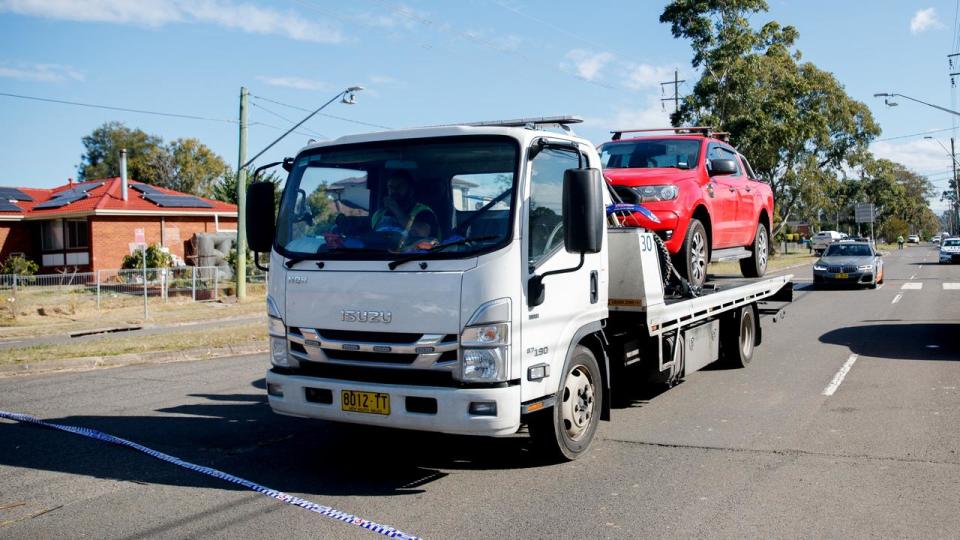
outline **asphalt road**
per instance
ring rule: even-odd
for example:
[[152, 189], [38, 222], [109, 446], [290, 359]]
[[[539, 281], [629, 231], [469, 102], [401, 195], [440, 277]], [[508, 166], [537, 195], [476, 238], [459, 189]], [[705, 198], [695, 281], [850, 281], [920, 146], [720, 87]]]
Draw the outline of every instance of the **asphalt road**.
[[[764, 327], [764, 341], [753, 364], [745, 370], [710, 369], [690, 375], [683, 384], [665, 393], [636, 392], [629, 407], [614, 410], [614, 421], [603, 424], [591, 453], [572, 464], [546, 464], [532, 454], [527, 438], [481, 439], [377, 430], [273, 416], [266, 404], [263, 386], [264, 357], [251, 357], [0, 380], [0, 408], [73, 425], [91, 427], [427, 538], [848, 537], [957, 538], [960, 522], [960, 287], [960, 266], [939, 266], [932, 247], [913, 247], [886, 257], [886, 284], [878, 290], [814, 290], [802, 282], [785, 321]], [[372, 533], [158, 461], [141, 454], [67, 434], [0, 420], [0, 538], [173, 538], [194, 537], [375, 538]], [[793, 270], [809, 284], [809, 268]]]

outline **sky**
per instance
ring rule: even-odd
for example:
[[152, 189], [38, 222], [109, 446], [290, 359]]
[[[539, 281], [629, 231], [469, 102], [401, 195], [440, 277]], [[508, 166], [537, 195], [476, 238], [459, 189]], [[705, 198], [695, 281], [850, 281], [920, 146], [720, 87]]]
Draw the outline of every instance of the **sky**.
[[[391, 128], [575, 113], [586, 120], [575, 130], [597, 144], [609, 139], [609, 130], [667, 126], [673, 85], [661, 86], [679, 70], [681, 95], [689, 92], [695, 79], [689, 43], [672, 37], [668, 26], [658, 22], [665, 1], [477, 0], [457, 1], [395, 0], [0, 0], [0, 95], [0, 186], [53, 187], [76, 175], [83, 151], [82, 138], [107, 121], [119, 121], [170, 141], [194, 136], [236, 168], [238, 156], [238, 111], [241, 86], [250, 91], [248, 156], [252, 156], [300, 119], [348, 86], [363, 85], [355, 105], [333, 104], [262, 156], [258, 165], [293, 155], [308, 141]], [[957, 0], [793, 1], [769, 0], [770, 11], [752, 18], [757, 26], [771, 19], [798, 28], [803, 58], [834, 74], [853, 98], [868, 104], [884, 132], [871, 147], [876, 155], [901, 162], [929, 178], [939, 190], [947, 187], [951, 159], [937, 141], [949, 148], [957, 116], [900, 97], [889, 107], [874, 93], [897, 93], [955, 110], [960, 107], [948, 74], [960, 71], [960, 56], [951, 71], [947, 55], [957, 50]], [[167, 114], [111, 110], [24, 98], [46, 99]], [[938, 213], [947, 207], [936, 199], [930, 203]]]

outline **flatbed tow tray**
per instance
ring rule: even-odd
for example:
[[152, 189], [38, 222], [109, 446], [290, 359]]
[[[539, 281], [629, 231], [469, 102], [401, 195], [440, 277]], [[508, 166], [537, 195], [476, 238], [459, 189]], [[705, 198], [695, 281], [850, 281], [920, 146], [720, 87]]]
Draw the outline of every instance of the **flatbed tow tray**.
[[[700, 320], [705, 320], [742, 305], [747, 305], [754, 302], [791, 302], [793, 287], [792, 279], [793, 274], [781, 276], [761, 279], [734, 279], [718, 281], [721, 285], [704, 295], [693, 298], [672, 298], [662, 306], [652, 307], [647, 312], [647, 323], [650, 334], [655, 335], [694, 323]], [[780, 312], [781, 308], [772, 313]]]

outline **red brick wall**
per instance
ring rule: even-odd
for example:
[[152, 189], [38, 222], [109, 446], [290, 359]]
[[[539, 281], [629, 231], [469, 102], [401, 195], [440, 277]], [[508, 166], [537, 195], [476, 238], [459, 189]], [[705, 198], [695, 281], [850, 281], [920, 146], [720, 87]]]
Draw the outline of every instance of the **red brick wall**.
[[34, 245], [34, 239], [31, 233], [32, 228], [29, 222], [0, 222], [0, 263], [9, 257], [11, 253], [18, 252], [24, 253], [26, 257], [34, 260], [39, 263], [39, 258], [35, 252]]
[[[182, 217], [102, 216], [91, 216], [91, 253], [93, 270], [120, 268], [124, 256], [130, 253], [129, 245], [135, 241], [135, 229], [143, 227], [146, 243], [151, 244], [160, 243], [162, 234], [164, 245], [180, 258], [184, 257], [191, 237], [198, 232], [215, 232], [217, 227], [212, 216]], [[236, 218], [219, 218], [220, 229], [236, 229]]]

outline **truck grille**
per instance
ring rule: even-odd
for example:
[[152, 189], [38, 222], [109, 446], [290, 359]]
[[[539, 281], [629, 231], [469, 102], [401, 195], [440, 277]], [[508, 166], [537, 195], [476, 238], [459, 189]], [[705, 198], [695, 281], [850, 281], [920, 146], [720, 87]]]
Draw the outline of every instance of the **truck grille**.
[[302, 362], [359, 366], [378, 366], [395, 369], [419, 369], [452, 371], [458, 357], [458, 336], [454, 334], [430, 334], [375, 332], [297, 327], [289, 327], [287, 336], [290, 344], [290, 355]]

